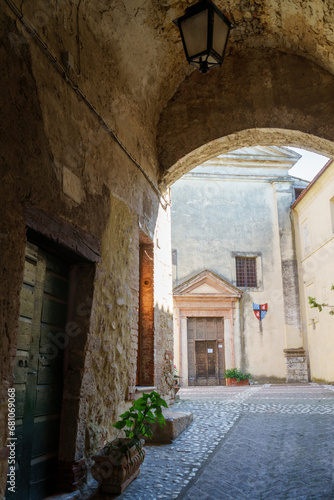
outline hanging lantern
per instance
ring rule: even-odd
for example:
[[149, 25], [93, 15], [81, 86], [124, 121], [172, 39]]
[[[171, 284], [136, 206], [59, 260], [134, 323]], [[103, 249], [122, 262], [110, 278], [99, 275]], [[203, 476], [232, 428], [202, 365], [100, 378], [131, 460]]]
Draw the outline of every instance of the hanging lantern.
[[227, 18], [214, 4], [211, 0], [202, 0], [196, 4], [187, 8], [185, 14], [181, 17], [173, 21], [179, 28], [187, 60], [191, 64], [203, 74], [207, 73], [211, 68], [222, 65], [229, 34], [233, 26]]

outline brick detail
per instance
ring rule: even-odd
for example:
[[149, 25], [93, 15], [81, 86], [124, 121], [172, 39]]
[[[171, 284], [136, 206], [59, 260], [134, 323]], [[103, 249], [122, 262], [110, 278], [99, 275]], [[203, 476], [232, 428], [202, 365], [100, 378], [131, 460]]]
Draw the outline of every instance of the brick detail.
[[154, 384], [154, 277], [154, 263], [153, 244], [145, 244], [140, 244], [140, 274], [139, 297], [139, 357], [138, 361], [139, 367], [139, 385], [148, 386]]

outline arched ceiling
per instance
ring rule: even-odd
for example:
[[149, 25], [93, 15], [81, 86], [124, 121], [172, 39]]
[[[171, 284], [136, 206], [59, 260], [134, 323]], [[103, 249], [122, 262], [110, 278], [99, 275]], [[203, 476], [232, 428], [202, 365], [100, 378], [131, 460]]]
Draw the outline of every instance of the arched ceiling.
[[[252, 134], [247, 135], [247, 142], [239, 145], [234, 143], [233, 147], [257, 145], [293, 145], [302, 147], [301, 136], [304, 144], [308, 142], [310, 147], [321, 152], [320, 145], [325, 148], [322, 153], [333, 156], [334, 136], [334, 76], [316, 64], [302, 57], [273, 50], [252, 48], [243, 50], [237, 55], [232, 55], [224, 61], [223, 67], [203, 76], [198, 72], [194, 73], [181, 84], [178, 90], [165, 107], [161, 115], [158, 128], [158, 144], [161, 181], [168, 185], [194, 166], [194, 154], [197, 155], [197, 164], [219, 153], [214, 147], [228, 137], [234, 137], [246, 130], [253, 130]], [[258, 130], [274, 130], [269, 142], [260, 141]], [[318, 142], [312, 142], [304, 137], [317, 137]], [[296, 141], [296, 133], [300, 133], [300, 140]]]
[[[222, 68], [217, 68], [203, 76], [187, 63], [178, 30], [173, 21], [198, 0], [52, 0], [47, 6], [33, 0], [21, 0], [20, 11], [33, 25], [54, 54], [61, 59], [63, 51], [69, 51], [74, 58], [73, 77], [82, 92], [93, 102], [99, 113], [140, 164], [154, 177], [160, 174], [160, 182], [168, 184], [189, 168], [188, 160], [195, 151], [207, 151], [206, 145], [245, 130], [256, 130], [264, 128], [294, 130], [329, 143], [334, 140], [334, 0], [215, 0], [216, 4], [234, 24]], [[33, 63], [36, 76], [43, 90], [46, 84], [39, 74], [40, 53], [36, 53]], [[170, 175], [175, 166], [181, 169], [175, 176]]]
[[[154, 108], [154, 122], [158, 122], [160, 113], [168, 101], [174, 94], [181, 83], [193, 70], [186, 62], [178, 30], [172, 21], [184, 13], [186, 7], [197, 2], [193, 0], [100, 0], [94, 2], [84, 0], [80, 7], [80, 15], [96, 39], [104, 48], [109, 66], [114, 69], [119, 85], [124, 85], [124, 91], [128, 92], [128, 97], [136, 101], [143, 101], [146, 97], [150, 100], [147, 105]], [[275, 50], [295, 54], [314, 62], [327, 71], [334, 73], [334, 4], [332, 0], [215, 0], [216, 5], [222, 10], [235, 26], [229, 41], [226, 58], [250, 48]]]

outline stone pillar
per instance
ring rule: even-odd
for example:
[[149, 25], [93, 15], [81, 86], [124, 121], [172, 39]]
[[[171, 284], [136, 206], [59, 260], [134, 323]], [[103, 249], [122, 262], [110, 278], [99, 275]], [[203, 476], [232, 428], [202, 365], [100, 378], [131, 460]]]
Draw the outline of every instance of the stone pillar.
[[303, 344], [301, 329], [301, 322], [299, 292], [297, 264], [294, 245], [292, 223], [290, 217], [290, 206], [293, 200], [293, 187], [292, 182], [285, 180], [284, 181], [272, 183], [275, 190], [276, 199], [278, 227], [280, 238], [281, 269], [282, 273], [282, 284], [284, 301], [285, 331], [286, 338], [285, 343], [287, 349], [294, 348]]
[[286, 360], [286, 383], [306, 382], [305, 383], [309, 381], [308, 376], [308, 371], [306, 354], [304, 348], [291, 348], [289, 349], [284, 349], [284, 352]]

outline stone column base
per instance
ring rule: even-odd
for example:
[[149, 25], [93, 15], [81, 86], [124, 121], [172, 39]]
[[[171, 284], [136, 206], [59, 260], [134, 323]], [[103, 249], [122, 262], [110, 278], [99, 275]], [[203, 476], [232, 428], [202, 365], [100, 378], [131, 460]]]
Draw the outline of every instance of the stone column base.
[[304, 383], [309, 381], [308, 374], [307, 360], [305, 350], [302, 348], [291, 348], [289, 349], [284, 349], [284, 352], [286, 360], [286, 382], [289, 383], [304, 382]]
[[59, 491], [73, 491], [79, 488], [79, 487], [86, 479], [87, 468], [86, 464], [85, 459], [78, 460], [69, 462], [60, 461], [58, 464], [58, 480], [57, 487]]

